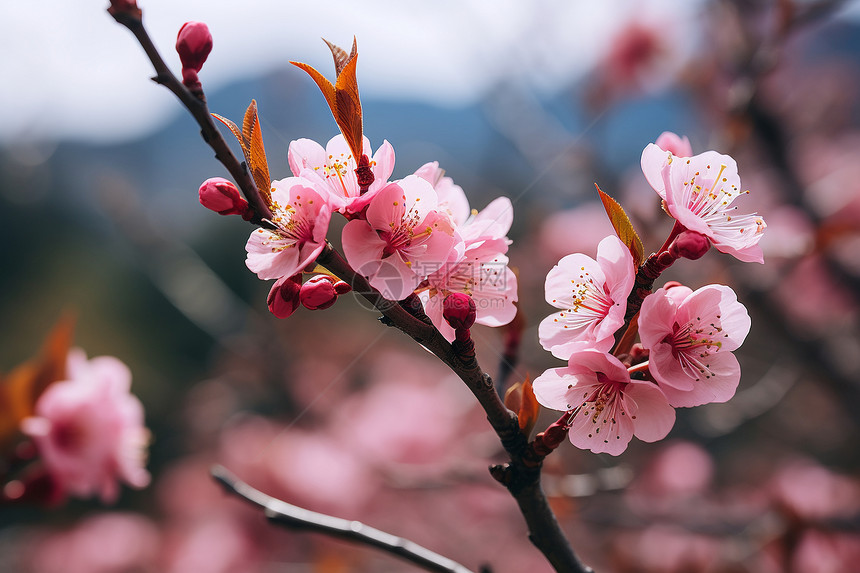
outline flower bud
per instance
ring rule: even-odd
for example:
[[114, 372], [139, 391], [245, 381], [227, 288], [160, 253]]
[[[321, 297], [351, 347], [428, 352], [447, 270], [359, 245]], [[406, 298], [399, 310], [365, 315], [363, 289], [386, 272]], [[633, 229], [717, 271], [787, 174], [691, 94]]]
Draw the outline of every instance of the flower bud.
[[450, 294], [444, 299], [443, 306], [443, 316], [450, 326], [456, 330], [468, 330], [474, 323], [476, 319], [476, 306], [472, 298], [468, 295], [454, 292]]
[[180, 29], [177, 37], [176, 48], [183, 66], [183, 78], [185, 75], [185, 69], [192, 70], [196, 73], [200, 71], [202, 67], [213, 47], [213, 41], [212, 36], [206, 24], [201, 22], [186, 22]]
[[238, 190], [233, 183], [223, 178], [217, 177], [206, 180], [199, 189], [199, 201], [205, 207], [222, 215], [229, 215], [234, 214], [245, 215], [249, 207], [248, 202], [240, 195]]
[[347, 293], [351, 291], [352, 287], [347, 283], [343, 281], [339, 280], [334, 283], [334, 287], [335, 291], [338, 295], [342, 295]]
[[276, 281], [269, 293], [267, 301], [270, 312], [278, 318], [287, 318], [298, 308], [300, 300], [301, 278], [301, 274], [288, 277], [283, 277]]
[[669, 247], [669, 253], [676, 258], [685, 258], [695, 260], [702, 257], [710, 248], [710, 243], [707, 237], [697, 232], [689, 230], [685, 230], [678, 235]]
[[673, 154], [678, 157], [692, 157], [693, 155], [691, 144], [686, 136], [681, 137], [672, 132], [663, 132], [657, 139], [655, 143], [658, 147]]
[[141, 16], [141, 10], [137, 5], [136, 0], [110, 0], [110, 7], [108, 8], [108, 12], [115, 17], [122, 14], [131, 16], [139, 19]]
[[311, 310], [320, 310], [328, 308], [336, 302], [338, 294], [335, 287], [335, 279], [326, 274], [318, 274], [307, 281], [301, 286], [300, 299], [302, 305]]

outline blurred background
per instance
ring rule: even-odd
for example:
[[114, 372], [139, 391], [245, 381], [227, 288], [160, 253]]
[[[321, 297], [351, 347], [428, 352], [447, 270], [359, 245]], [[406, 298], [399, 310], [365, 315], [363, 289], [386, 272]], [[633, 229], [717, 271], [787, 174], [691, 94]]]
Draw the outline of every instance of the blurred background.
[[[737, 353], [744, 372], [738, 393], [729, 403], [682, 410], [668, 439], [653, 445], [635, 441], [618, 459], [563, 446], [545, 462], [545, 487], [575, 549], [599, 572], [847, 572], [855, 569], [860, 553], [858, 426], [860, 422], [860, 1], [729, 0], [494, 3], [446, 1], [422, 5], [390, 1], [305, 3], [260, 0], [223, 4], [193, 0], [141, 0], [146, 25], [173, 70], [180, 71], [173, 45], [182, 22], [204, 20], [214, 35], [214, 49], [200, 76], [212, 111], [236, 120], [256, 98], [273, 179], [290, 175], [285, 156], [290, 141], [304, 136], [324, 144], [337, 130], [315, 85], [288, 60], [306, 61], [332, 77], [330, 55], [320, 36], [345, 47], [357, 36], [365, 131], [374, 148], [387, 139], [396, 151], [395, 179], [437, 160], [478, 209], [503, 194], [515, 203], [510, 264], [519, 270], [519, 299], [526, 326], [513, 382], [562, 364], [538, 346], [537, 323], [552, 310], [543, 300], [543, 278], [559, 258], [573, 252], [593, 253], [609, 231], [592, 184], [623, 202], [650, 253], [661, 245], [672, 225], [638, 168], [641, 150], [666, 130], [689, 136], [695, 154], [712, 148], [737, 158], [748, 207], [766, 218], [765, 265], [744, 264], [713, 250], [698, 262], [680, 261], [659, 280], [680, 280], [694, 289], [709, 283], [731, 284], [754, 318], [750, 337]], [[220, 463], [265, 492], [306, 507], [358, 520], [419, 542], [476, 570], [486, 563], [495, 573], [550, 570], [528, 539], [516, 505], [485, 469], [500, 457], [497, 440], [467, 390], [428, 354], [348, 295], [327, 311], [302, 310], [280, 322], [265, 308], [268, 288], [243, 265], [249, 226], [237, 218], [220, 218], [198, 205], [196, 190], [203, 179], [226, 174], [172, 94], [150, 81], [151, 67], [132, 35], [105, 13], [107, 2], [43, 2], [0, 5], [0, 288], [0, 373], [31, 357], [64, 310], [77, 313], [76, 343], [91, 356], [114, 354], [130, 366], [152, 435], [149, 489], [124, 492], [115, 508], [78, 500], [52, 509], [16, 505], [0, 512], [0, 570], [14, 572], [398, 572], [413, 568], [378, 552], [267, 525], [262, 515], [223, 495], [207, 475], [211, 464]], [[501, 332], [479, 326], [474, 333], [482, 366], [494, 374], [504, 345]]]

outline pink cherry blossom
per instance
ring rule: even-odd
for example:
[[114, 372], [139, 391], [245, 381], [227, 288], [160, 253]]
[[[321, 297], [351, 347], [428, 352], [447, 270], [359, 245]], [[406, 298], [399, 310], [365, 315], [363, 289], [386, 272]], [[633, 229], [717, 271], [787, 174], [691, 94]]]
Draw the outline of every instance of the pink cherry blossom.
[[538, 403], [555, 410], [574, 412], [569, 435], [570, 441], [577, 447], [599, 453], [618, 455], [626, 449], [633, 435], [646, 442], [654, 442], [665, 437], [674, 424], [675, 412], [659, 388], [650, 382], [631, 380], [628, 370], [617, 358], [594, 348], [577, 350], [571, 357], [567, 367], [547, 370], [532, 383]]
[[542, 346], [558, 358], [568, 359], [576, 346], [585, 342], [606, 351], [611, 347], [614, 333], [623, 325], [627, 299], [634, 283], [635, 271], [631, 253], [615, 235], [610, 235], [602, 240], [598, 247], [597, 261], [579, 253], [566, 256], [550, 271], [546, 278], [545, 293], [547, 302], [562, 311], [553, 314], [544, 319], [539, 326], [539, 337]]
[[333, 209], [345, 214], [352, 215], [360, 213], [369, 203], [375, 193], [386, 186], [394, 167], [395, 155], [392, 147], [386, 140], [377, 150], [375, 155], [371, 153], [372, 148], [367, 137], [363, 137], [363, 152], [371, 158], [370, 165], [375, 179], [365, 194], [361, 195], [355, 171], [357, 164], [343, 136], [339, 134], [330, 140], [324, 149], [317, 143], [309, 139], [299, 139], [291, 142], [288, 153], [288, 162], [294, 176], [302, 176], [321, 182], [329, 194], [329, 201]]
[[470, 295], [477, 306], [477, 323], [494, 327], [501, 326], [510, 322], [516, 314], [517, 288], [517, 277], [508, 267], [507, 249], [510, 241], [506, 236], [512, 222], [512, 205], [507, 197], [499, 197], [483, 210], [465, 221], [457, 229], [464, 241], [464, 251], [454, 250], [446, 263], [428, 275], [419, 293], [426, 312], [441, 333], [450, 341], [454, 340], [455, 332], [442, 318], [443, 301], [449, 293], [458, 292]]
[[377, 193], [366, 212], [366, 220], [355, 219], [347, 223], [343, 231], [343, 248], [348, 262], [360, 273], [368, 278], [371, 285], [391, 300], [401, 300], [413, 292], [426, 275], [426, 268], [437, 268], [447, 260], [459, 237], [455, 232], [447, 215], [437, 212], [437, 197], [430, 183], [414, 174], [406, 178], [388, 185]]
[[300, 272], [318, 256], [324, 247], [331, 212], [325, 196], [312, 181], [297, 176], [272, 182], [272, 223], [276, 229], [261, 228], [252, 232], [246, 244], [247, 257], [245, 265], [261, 279], [266, 280], [292, 276]]
[[662, 176], [662, 168], [669, 153], [675, 157], [686, 158], [693, 156], [692, 148], [688, 139], [685, 135], [683, 138], [672, 132], [663, 132], [657, 139], [654, 144], [649, 144], [643, 152], [641, 159], [641, 167], [648, 182], [663, 199], [665, 199], [665, 191]]
[[740, 379], [740, 367], [732, 351], [740, 346], [750, 330], [750, 319], [744, 306], [738, 302], [735, 294], [728, 286], [710, 285], [694, 291], [684, 286], [673, 287], [668, 292], [662, 289], [646, 297], [641, 308], [639, 331], [642, 343], [650, 351], [649, 371], [674, 407], [690, 407], [712, 402], [724, 402], [733, 397]]
[[454, 183], [451, 177], [445, 177], [445, 171], [439, 167], [439, 163], [435, 161], [424, 164], [414, 174], [430, 182], [437, 194], [438, 200], [438, 211], [449, 214], [454, 225], [459, 226], [466, 222], [471, 212], [468, 200], [462, 188]]
[[[758, 243], [766, 226], [763, 218], [755, 214], [736, 215], [737, 206], [732, 205], [736, 198], [748, 192], [742, 191], [735, 161], [729, 156], [710, 151], [688, 158], [677, 158], [669, 152], [661, 150], [654, 144], [649, 144], [642, 156], [642, 168], [651, 185], [665, 201], [668, 212], [685, 228], [706, 236], [719, 251], [735, 256], [741, 261], [763, 263], [763, 255]], [[656, 170], [660, 171], [662, 183], [653, 181]]]
[[81, 350], [74, 350], [69, 353], [67, 372], [69, 379], [53, 383], [40, 397], [36, 404], [34, 417], [25, 419], [22, 425], [23, 431], [33, 437], [44, 465], [63, 490], [72, 495], [83, 498], [98, 494], [104, 503], [114, 502], [119, 493], [117, 481], [120, 480], [135, 488], [146, 487], [151, 477], [144, 467], [149, 434], [144, 425], [144, 412], [140, 401], [130, 393], [131, 374], [127, 366], [114, 357], [104, 356], [88, 360]]

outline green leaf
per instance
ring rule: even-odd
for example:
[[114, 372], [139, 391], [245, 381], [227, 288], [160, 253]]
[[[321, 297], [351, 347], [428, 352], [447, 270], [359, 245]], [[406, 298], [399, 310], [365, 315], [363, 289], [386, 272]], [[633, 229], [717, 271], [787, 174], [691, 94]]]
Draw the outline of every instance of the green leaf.
[[644, 261], [644, 247], [629, 218], [619, 203], [607, 194], [602, 191], [595, 182], [595, 186], [611, 223], [616, 233], [620, 239], [628, 248], [633, 258], [635, 266], [638, 268]]

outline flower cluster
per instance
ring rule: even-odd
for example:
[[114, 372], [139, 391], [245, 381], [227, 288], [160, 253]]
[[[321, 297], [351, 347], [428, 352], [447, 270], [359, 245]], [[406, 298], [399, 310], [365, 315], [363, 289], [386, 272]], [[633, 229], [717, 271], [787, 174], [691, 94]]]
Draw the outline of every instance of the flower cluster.
[[[366, 189], [359, 182], [359, 163], [343, 135], [334, 136], [324, 147], [309, 139], [297, 139], [289, 145], [288, 160], [293, 177], [271, 182], [271, 219], [266, 219], [267, 226], [253, 230], [246, 246], [248, 268], [265, 280], [277, 280], [269, 295], [269, 308], [278, 318], [289, 316], [301, 303], [309, 309], [325, 309], [351, 286], [316, 275], [302, 284], [302, 272], [313, 272], [314, 262], [324, 248], [331, 215], [338, 212], [348, 220], [342, 232], [343, 250], [348, 263], [386, 298], [398, 302], [417, 292], [429, 317], [446, 338], [453, 341], [454, 331], [443, 319], [443, 299], [452, 292], [472, 296], [476, 306], [478, 323], [496, 327], [509, 323], [516, 313], [516, 277], [509, 268], [506, 254], [510, 240], [506, 237], [514, 216], [509, 198], [498, 198], [481, 212], [472, 211], [464, 193], [434, 162], [423, 165], [414, 173], [398, 180], [389, 181], [394, 168], [394, 150], [386, 140], [373, 154], [369, 139], [363, 138], [363, 153], [373, 177]], [[244, 204], [237, 208], [213, 191], [211, 195], [219, 200], [201, 203], [220, 213], [244, 213]], [[323, 290], [331, 295], [323, 302], [305, 302], [323, 297]], [[310, 291], [309, 283], [314, 284], [315, 297], [299, 295]]]
[[[555, 356], [568, 361], [568, 366], [547, 370], [532, 383], [536, 397], [543, 406], [570, 413], [570, 440], [576, 447], [617, 455], [625, 450], [633, 435], [648, 443], [665, 437], [675, 422], [674, 408], [728, 401], [734, 394], [740, 379], [740, 366], [732, 352], [741, 345], [750, 329], [750, 317], [730, 287], [712, 284], [695, 290], [672, 282], [651, 294], [637, 282], [637, 265], [627, 244], [614, 235], [600, 241], [596, 260], [582, 254], [567, 255], [547, 274], [545, 289], [547, 302], [560, 310], [541, 321], [539, 329], [540, 344]], [[758, 242], [766, 225], [758, 215], [736, 215], [732, 201], [742, 194], [735, 161], [712, 150], [693, 157], [688, 141], [668, 133], [645, 149], [642, 159], [643, 172], [677, 223], [660, 251], [641, 264], [653, 277], [678, 258], [700, 258], [711, 244], [743, 261], [763, 261]], [[644, 295], [638, 315], [630, 316], [627, 302]], [[633, 344], [638, 330], [640, 344]]]

